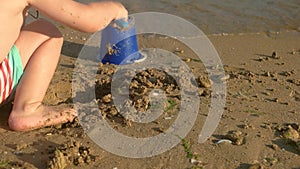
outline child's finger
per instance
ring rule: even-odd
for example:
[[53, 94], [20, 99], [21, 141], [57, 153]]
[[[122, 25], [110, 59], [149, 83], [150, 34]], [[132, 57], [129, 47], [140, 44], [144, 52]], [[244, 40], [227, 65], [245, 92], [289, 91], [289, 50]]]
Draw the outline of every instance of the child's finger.
[[127, 20], [124, 19], [126, 18], [122, 19], [119, 19], [114, 21], [114, 22], [116, 25], [118, 27], [122, 29], [126, 28], [130, 25], [129, 24]]

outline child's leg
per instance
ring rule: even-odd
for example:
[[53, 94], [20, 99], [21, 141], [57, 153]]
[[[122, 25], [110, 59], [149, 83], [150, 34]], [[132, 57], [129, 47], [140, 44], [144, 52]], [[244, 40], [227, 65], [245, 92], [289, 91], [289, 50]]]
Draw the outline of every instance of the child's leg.
[[19, 50], [23, 66], [25, 68], [23, 76], [16, 90], [13, 108], [9, 118], [9, 125], [11, 129], [20, 131], [29, 130], [51, 125], [58, 124], [73, 120], [75, 114], [74, 110], [70, 108], [52, 107], [46, 107], [41, 104], [56, 68], [58, 62], [63, 41], [62, 36], [55, 26], [43, 20], [39, 20], [28, 25], [24, 28], [15, 44]]

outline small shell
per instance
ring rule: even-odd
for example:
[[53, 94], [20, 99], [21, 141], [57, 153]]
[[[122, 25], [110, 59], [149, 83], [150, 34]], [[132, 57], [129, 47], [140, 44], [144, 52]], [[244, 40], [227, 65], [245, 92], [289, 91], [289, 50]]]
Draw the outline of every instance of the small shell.
[[167, 117], [163, 118], [166, 120], [170, 120], [174, 117]]
[[53, 134], [50, 132], [45, 135], [47, 136], [51, 136]]
[[216, 144], [227, 143], [232, 144], [232, 141], [227, 139], [222, 139], [218, 141], [214, 144]]
[[202, 162], [193, 158], [189, 160], [191, 161], [190, 162], [195, 165], [201, 164]]

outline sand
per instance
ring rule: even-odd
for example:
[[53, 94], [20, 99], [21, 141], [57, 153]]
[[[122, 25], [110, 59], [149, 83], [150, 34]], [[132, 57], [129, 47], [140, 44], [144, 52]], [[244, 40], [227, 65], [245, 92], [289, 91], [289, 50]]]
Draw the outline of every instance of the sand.
[[[139, 37], [140, 47], [159, 47], [173, 52], [183, 59], [192, 70], [199, 84], [199, 95], [201, 100], [198, 117], [192, 129], [180, 144], [163, 154], [148, 158], [136, 159], [121, 157], [108, 152], [98, 146], [85, 134], [77, 120], [72, 123], [40, 129], [29, 132], [15, 132], [8, 129], [7, 122], [10, 104], [0, 109], [0, 168], [86, 168], [125, 169], [149, 168], [165, 169], [228, 168], [246, 169], [251, 168], [270, 168], [274, 169], [291, 168], [300, 168], [300, 148], [299, 143], [300, 125], [300, 67], [300, 32], [288, 32], [270, 33], [212, 35], [208, 36], [220, 56], [226, 72], [227, 90], [226, 106], [220, 122], [214, 134], [203, 144], [197, 144], [198, 136], [208, 112], [211, 94], [211, 85], [207, 78], [204, 66], [189, 49], [173, 40], [151, 36]], [[114, 108], [112, 101], [109, 95], [109, 79], [114, 71], [114, 65], [100, 65], [97, 80], [96, 93], [100, 108], [104, 113], [107, 121], [118, 131], [132, 136], [143, 137], [159, 134], [165, 131], [172, 123], [178, 112], [177, 108], [181, 98], [176, 95], [177, 85], [171, 80], [165, 81], [166, 85], [160, 85], [163, 90], [169, 90], [168, 95], [171, 99], [167, 103], [167, 109], [163, 116], [154, 123], [143, 125], [131, 122], [121, 117]], [[72, 77], [76, 59], [82, 46], [90, 35], [81, 33], [62, 26], [58, 26], [64, 35], [65, 39], [60, 62], [44, 101], [47, 104], [72, 103]], [[147, 70], [135, 78], [138, 84], [131, 84], [130, 96], [138, 110], [145, 110], [149, 106], [146, 95], [153, 88], [160, 87], [157, 81], [150, 84], [139, 77], [158, 78], [160, 72]], [[108, 81], [99, 81], [99, 79], [108, 79]], [[167, 121], [165, 117], [174, 117]]]

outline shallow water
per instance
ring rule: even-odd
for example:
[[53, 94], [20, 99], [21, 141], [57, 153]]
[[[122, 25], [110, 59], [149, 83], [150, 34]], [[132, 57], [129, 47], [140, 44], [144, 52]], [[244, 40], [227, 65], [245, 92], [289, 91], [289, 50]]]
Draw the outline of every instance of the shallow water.
[[151, 0], [120, 0], [128, 9], [130, 13], [152, 11], [168, 13], [179, 16], [188, 20], [197, 26], [203, 31], [208, 34], [217, 33], [243, 33], [267, 31], [294, 30], [300, 29], [300, 0], [220, 0]]

